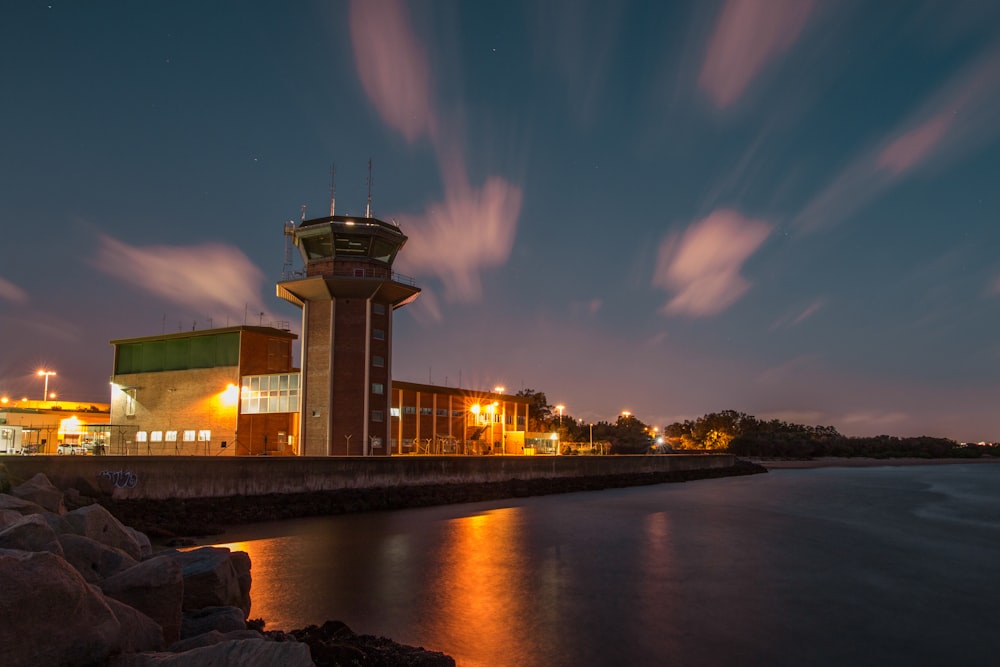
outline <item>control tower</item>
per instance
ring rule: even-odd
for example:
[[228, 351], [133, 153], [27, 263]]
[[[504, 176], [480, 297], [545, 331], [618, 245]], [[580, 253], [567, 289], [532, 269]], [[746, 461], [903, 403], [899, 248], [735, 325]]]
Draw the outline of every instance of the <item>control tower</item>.
[[361, 455], [388, 455], [390, 451], [390, 413], [392, 338], [392, 311], [414, 300], [420, 291], [410, 278], [392, 272], [392, 263], [407, 239], [397, 225], [371, 217], [332, 215], [289, 224], [286, 230], [298, 248], [305, 264], [304, 276], [278, 282], [276, 295], [302, 308], [302, 344], [300, 450], [302, 456]]

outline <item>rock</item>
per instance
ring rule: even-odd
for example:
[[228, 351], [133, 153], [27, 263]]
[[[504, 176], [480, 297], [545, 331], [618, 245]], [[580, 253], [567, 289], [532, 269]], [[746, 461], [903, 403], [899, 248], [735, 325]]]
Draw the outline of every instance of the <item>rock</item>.
[[[385, 638], [366, 635], [357, 635], [344, 623], [337, 621], [327, 621], [321, 628], [314, 625], [301, 630], [293, 630], [289, 634], [298, 641], [308, 645], [315, 664], [321, 667], [336, 667], [340, 665], [370, 665], [374, 667], [455, 667], [454, 659], [444, 654], [397, 643]], [[280, 637], [285, 633], [264, 632], [265, 636]]]
[[121, 549], [137, 560], [141, 559], [142, 548], [126, 527], [113, 516], [109, 511], [99, 504], [92, 504], [69, 512], [65, 516], [75, 533], [93, 539], [106, 545]]
[[241, 551], [232, 551], [230, 554], [230, 561], [234, 568], [239, 586], [241, 599], [238, 605], [245, 613], [245, 618], [249, 618], [251, 607], [251, 588], [252, 584], [251, 569], [251, 560], [248, 553]]
[[246, 629], [244, 630], [235, 630], [224, 633], [214, 630], [181, 640], [168, 647], [167, 651], [173, 653], [179, 653], [229, 640], [238, 639], [257, 639], [261, 638], [261, 634], [255, 630]]
[[18, 520], [23, 516], [21, 513], [11, 509], [0, 509], [0, 529], [1, 529]]
[[17, 497], [9, 494], [0, 494], [0, 510], [10, 510], [15, 511], [23, 515], [32, 514], [39, 514], [46, 510], [36, 503], [26, 500]]
[[238, 630], [245, 630], [247, 626], [244, 613], [239, 607], [208, 607], [201, 609], [183, 612], [181, 629], [181, 638], [186, 639], [212, 631], [223, 633]]
[[16, 497], [33, 502], [47, 510], [59, 514], [64, 514], [66, 510], [63, 492], [56, 488], [43, 473], [36, 473], [31, 479], [11, 489], [10, 494]]
[[315, 667], [308, 646], [295, 642], [274, 642], [263, 639], [239, 639], [221, 642], [181, 653], [142, 653], [120, 656], [107, 663], [109, 667], [218, 667], [224, 665], [231, 665], [243, 667], [273, 667], [277, 665], [284, 667]]
[[116, 648], [116, 653], [133, 653], [147, 651], [162, 651], [165, 645], [161, 626], [151, 618], [131, 606], [106, 596], [104, 600], [120, 624], [119, 644]]
[[[180, 566], [184, 581], [184, 611], [216, 606], [233, 606], [242, 607], [244, 596], [240, 586], [240, 581], [233, 563], [230, 549], [223, 547], [203, 547], [194, 550], [181, 552], [177, 551], [164, 552], [160, 557], [172, 559]], [[244, 612], [249, 616], [249, 608]]]
[[62, 548], [64, 557], [89, 583], [98, 583], [107, 578], [122, 572], [136, 565], [137, 561], [124, 551], [101, 543], [84, 536], [70, 533], [57, 536]]
[[120, 623], [102, 596], [90, 587], [79, 573], [63, 559], [49, 552], [35, 552], [0, 550], [0, 579], [3, 591], [0, 600], [0, 644], [3, 648], [3, 664], [7, 667], [37, 667], [41, 665], [79, 665], [102, 664], [120, 645]]
[[165, 646], [179, 640], [182, 620], [182, 604], [184, 597], [184, 584], [180, 566], [169, 557], [156, 557], [141, 562], [134, 566], [102, 581], [99, 585], [105, 595], [131, 606], [153, 619], [162, 628]]
[[55, 533], [58, 535], [74, 532], [72, 525], [67, 520], [64, 515], [49, 511], [43, 511], [39, 516], [43, 516]]
[[38, 514], [24, 516], [0, 530], [0, 549], [16, 549], [34, 552], [50, 552], [61, 557], [65, 554], [56, 534], [42, 515]]
[[133, 538], [140, 547], [140, 558], [144, 560], [152, 556], [153, 551], [150, 539], [147, 535], [129, 526], [123, 526], [126, 530]]

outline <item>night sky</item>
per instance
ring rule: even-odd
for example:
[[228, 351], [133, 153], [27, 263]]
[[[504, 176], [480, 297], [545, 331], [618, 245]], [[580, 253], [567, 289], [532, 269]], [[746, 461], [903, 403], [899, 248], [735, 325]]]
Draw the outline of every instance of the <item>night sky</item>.
[[396, 2], [14, 2], [0, 8], [0, 226], [0, 395], [42, 397], [41, 367], [56, 370], [49, 388], [68, 400], [108, 402], [114, 339], [240, 324], [288, 322], [298, 334], [300, 311], [274, 296], [286, 262], [285, 222], [329, 214], [331, 164], [336, 163], [336, 213], [364, 214], [369, 158], [373, 165], [373, 214], [398, 221], [409, 240], [394, 265], [424, 289], [417, 301], [395, 312], [394, 379], [475, 388], [539, 389], [576, 419], [612, 420], [624, 409], [657, 426], [723, 409], [835, 428], [848, 435], [935, 435], [974, 441], [1000, 438], [1000, 2], [733, 0], [722, 2], [442, 1]]

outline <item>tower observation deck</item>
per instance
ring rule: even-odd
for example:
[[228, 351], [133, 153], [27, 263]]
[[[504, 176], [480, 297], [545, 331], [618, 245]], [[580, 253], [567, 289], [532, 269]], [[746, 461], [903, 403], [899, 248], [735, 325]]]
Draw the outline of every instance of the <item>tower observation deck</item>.
[[333, 215], [301, 222], [290, 232], [305, 264], [304, 275], [277, 283], [277, 296], [302, 308], [302, 367], [300, 449], [303, 456], [355, 455], [389, 455], [390, 422], [392, 311], [414, 300], [420, 291], [411, 278], [392, 272], [392, 263], [407, 239], [397, 225], [371, 217]]

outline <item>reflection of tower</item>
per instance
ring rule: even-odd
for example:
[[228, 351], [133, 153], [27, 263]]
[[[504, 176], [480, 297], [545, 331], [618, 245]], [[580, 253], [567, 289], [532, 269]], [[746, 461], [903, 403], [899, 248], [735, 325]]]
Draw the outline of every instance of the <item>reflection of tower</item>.
[[413, 301], [420, 292], [411, 279], [392, 272], [392, 261], [407, 239], [397, 226], [371, 217], [332, 215], [302, 222], [291, 232], [305, 264], [305, 277], [278, 282], [278, 296], [303, 308], [302, 331], [301, 452], [304, 456], [389, 454], [390, 420], [392, 310]]

